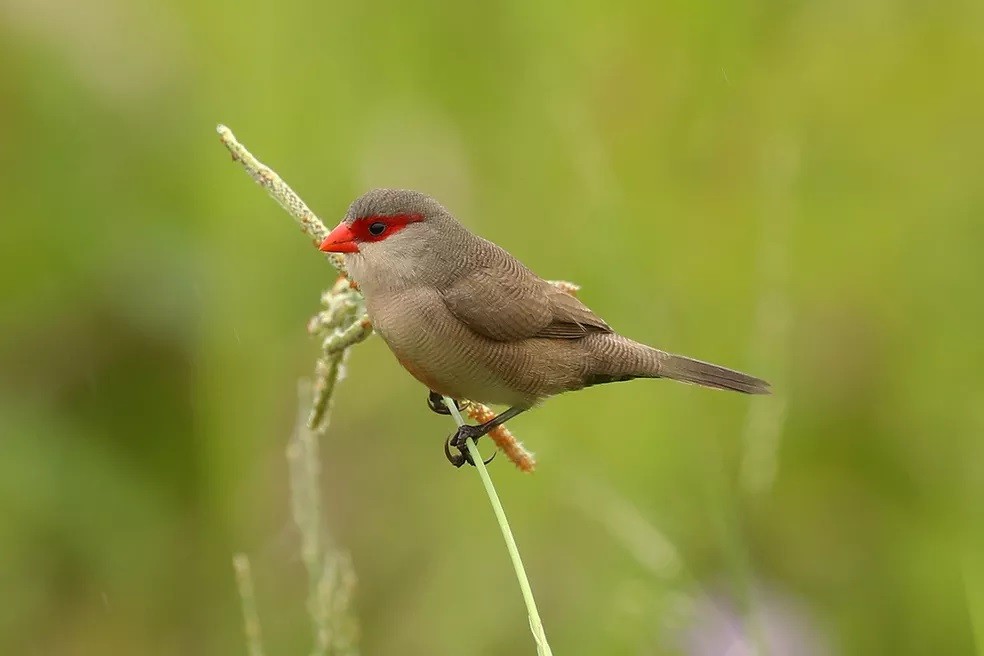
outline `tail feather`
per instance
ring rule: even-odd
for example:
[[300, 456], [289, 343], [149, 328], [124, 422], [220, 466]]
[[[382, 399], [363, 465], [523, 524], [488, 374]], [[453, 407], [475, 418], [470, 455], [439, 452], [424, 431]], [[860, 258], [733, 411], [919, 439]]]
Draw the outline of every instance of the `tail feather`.
[[583, 380], [583, 386], [589, 386], [641, 378], [666, 378], [686, 383], [750, 394], [771, 394], [771, 385], [764, 380], [730, 369], [684, 356], [668, 353], [615, 334], [595, 334], [585, 338], [585, 342], [593, 356], [590, 367]]
[[771, 394], [771, 387], [769, 383], [761, 379], [727, 368], [679, 355], [664, 353], [660, 363], [658, 376], [686, 383], [699, 385], [711, 388], [734, 391], [749, 394]]

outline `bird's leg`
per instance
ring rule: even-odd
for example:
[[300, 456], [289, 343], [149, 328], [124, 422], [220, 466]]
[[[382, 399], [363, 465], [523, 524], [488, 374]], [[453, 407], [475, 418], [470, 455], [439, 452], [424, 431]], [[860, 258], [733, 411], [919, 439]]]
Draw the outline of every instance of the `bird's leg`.
[[450, 445], [455, 447], [464, 446], [466, 439], [470, 437], [477, 442], [478, 438], [486, 434], [493, 429], [501, 425], [520, 414], [528, 409], [527, 407], [513, 406], [497, 415], [491, 419], [479, 425], [464, 425], [459, 427], [456, 432], [449, 441]]
[[[442, 395], [431, 390], [428, 397], [427, 404], [430, 410], [438, 414], [445, 415], [450, 415], [450, 411], [445, 404]], [[460, 412], [464, 406], [462, 401], [454, 399], [455, 405]]]
[[[478, 425], [464, 425], [459, 427], [456, 432], [447, 439], [445, 445], [445, 453], [449, 461], [456, 467], [462, 466], [466, 462], [475, 465], [467, 449], [466, 440], [471, 437], [476, 442], [482, 436], [528, 409], [527, 407], [513, 406], [487, 421]], [[460, 453], [452, 454], [449, 447], [457, 448]], [[490, 462], [491, 458], [486, 463]]]
[[476, 441], [482, 436], [520, 414], [528, 409], [528, 407], [514, 406], [496, 415], [491, 419], [479, 425], [464, 425], [459, 427], [456, 432], [449, 440], [450, 445], [455, 447], [464, 446], [466, 441], [469, 437]]

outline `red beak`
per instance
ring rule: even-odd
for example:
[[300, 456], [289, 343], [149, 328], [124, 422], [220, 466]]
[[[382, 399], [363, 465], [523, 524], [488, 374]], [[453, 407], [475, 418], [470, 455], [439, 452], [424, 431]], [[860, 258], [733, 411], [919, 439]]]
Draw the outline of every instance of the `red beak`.
[[323, 240], [318, 249], [323, 252], [346, 253], [355, 253], [360, 251], [355, 240], [355, 235], [347, 224], [342, 222]]

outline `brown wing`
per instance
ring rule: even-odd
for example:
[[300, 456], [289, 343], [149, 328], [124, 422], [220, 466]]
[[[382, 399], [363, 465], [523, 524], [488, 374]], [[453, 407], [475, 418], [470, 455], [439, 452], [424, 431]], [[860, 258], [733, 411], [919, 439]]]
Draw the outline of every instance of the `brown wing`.
[[548, 293], [552, 310], [552, 321], [534, 336], [547, 337], [577, 339], [591, 333], [600, 332], [609, 333], [613, 332], [606, 322], [596, 315], [586, 306], [576, 298], [556, 288], [548, 283], [543, 282], [549, 288]]
[[609, 326], [578, 300], [536, 276], [512, 256], [490, 243], [494, 250], [486, 254], [485, 262], [470, 273], [458, 279], [444, 294], [444, 300], [450, 311], [473, 331], [491, 339], [505, 342], [537, 337], [577, 339], [593, 332], [613, 332]]

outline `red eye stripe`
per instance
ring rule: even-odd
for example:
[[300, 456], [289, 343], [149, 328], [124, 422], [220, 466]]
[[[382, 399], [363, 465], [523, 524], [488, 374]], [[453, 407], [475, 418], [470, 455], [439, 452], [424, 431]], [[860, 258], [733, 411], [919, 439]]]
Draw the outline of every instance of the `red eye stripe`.
[[[424, 220], [423, 214], [415, 213], [404, 213], [392, 215], [377, 215], [358, 218], [351, 224], [350, 228], [357, 242], [375, 242], [383, 240], [401, 230], [411, 223], [419, 222]], [[382, 224], [386, 227], [378, 234], [373, 234], [369, 229], [374, 224]]]

